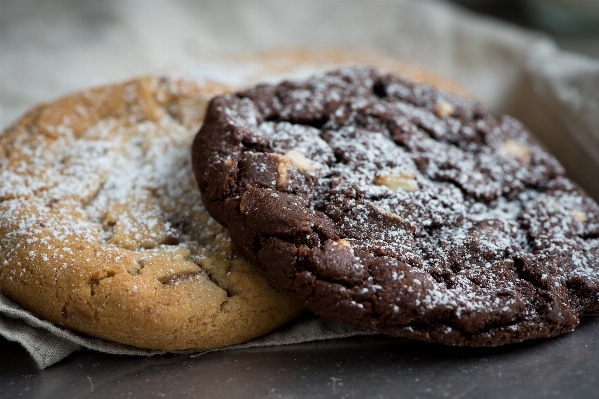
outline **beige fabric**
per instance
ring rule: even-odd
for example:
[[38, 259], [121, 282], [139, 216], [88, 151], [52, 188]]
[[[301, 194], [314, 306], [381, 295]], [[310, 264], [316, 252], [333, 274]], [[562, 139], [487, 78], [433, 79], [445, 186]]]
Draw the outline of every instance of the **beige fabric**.
[[[560, 159], [572, 177], [584, 186], [595, 198], [599, 198], [599, 78], [599, 61], [562, 52], [546, 37], [470, 15], [436, 1], [393, 1], [313, 2], [300, 1], [222, 2], [154, 2], [142, 5], [137, 2], [96, 2], [85, 7], [73, 7], [71, 2], [54, 1], [41, 5], [35, 2], [13, 2], [3, 5], [0, 22], [4, 33], [0, 61], [0, 126], [5, 127], [27, 109], [41, 101], [47, 101], [72, 91], [129, 78], [138, 75], [164, 72], [222, 80], [226, 83], [242, 84], [245, 76], [227, 73], [222, 64], [208, 62], [219, 55], [298, 45], [372, 48], [386, 51], [403, 58], [420, 63], [461, 83], [496, 112], [508, 112], [522, 120]], [[21, 343], [43, 369], [82, 347], [109, 353], [144, 355], [159, 354], [75, 334], [52, 325], [23, 310], [0, 294], [0, 335]], [[260, 339], [232, 348], [286, 344], [371, 333], [321, 319], [303, 319]]]
[[[39, 318], [20, 307], [4, 295], [0, 295], [0, 334], [9, 340], [19, 342], [28, 351], [39, 368], [43, 369], [61, 360], [70, 354], [82, 348], [86, 348], [109, 354], [149, 356], [167, 353], [163, 351], [155, 351], [136, 348], [114, 342], [81, 335], [61, 328]], [[293, 344], [311, 341], [341, 338], [359, 335], [375, 335], [375, 333], [358, 329], [351, 326], [319, 318], [300, 319], [285, 326], [265, 336], [242, 344], [226, 347], [218, 350], [227, 350]], [[169, 353], [192, 353], [195, 351], [175, 351]], [[197, 353], [207, 353], [214, 350]]]

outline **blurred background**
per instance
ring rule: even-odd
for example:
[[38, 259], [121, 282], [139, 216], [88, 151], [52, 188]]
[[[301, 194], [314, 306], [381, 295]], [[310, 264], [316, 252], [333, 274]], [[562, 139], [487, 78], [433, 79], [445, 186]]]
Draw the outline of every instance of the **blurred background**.
[[527, 28], [543, 31], [550, 35], [558, 44], [561, 48], [594, 57], [599, 59], [599, 1], [595, 0], [451, 0], [456, 4], [475, 12], [495, 18]]
[[[599, 0], [388, 0], [313, 1], [307, 0], [256, 1], [114, 0], [97, 1], [83, 0], [0, 0], [0, 126], [4, 128], [37, 102], [46, 101], [76, 90], [151, 73], [171, 73], [177, 70], [190, 70], [197, 64], [221, 54], [235, 54], [267, 49], [295, 46], [375, 49], [411, 60], [458, 80], [497, 111], [504, 111], [500, 95], [488, 95], [490, 82], [487, 76], [479, 76], [474, 65], [464, 68], [464, 62], [455, 62], [458, 57], [469, 57], [472, 64], [486, 43], [503, 41], [504, 53], [543, 37], [551, 40], [564, 50], [599, 59]], [[481, 39], [463, 37], [481, 33]], [[519, 37], [514, 36], [519, 29], [527, 30]], [[509, 56], [507, 62], [518, 62]]]

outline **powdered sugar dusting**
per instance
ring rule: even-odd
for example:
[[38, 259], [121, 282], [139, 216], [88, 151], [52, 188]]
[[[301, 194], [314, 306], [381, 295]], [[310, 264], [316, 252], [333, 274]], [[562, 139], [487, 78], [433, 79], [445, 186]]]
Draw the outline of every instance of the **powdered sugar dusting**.
[[[225, 234], [224, 229], [211, 219], [204, 208], [193, 177], [189, 150], [197, 125], [189, 126], [165, 113], [156, 121], [147, 120], [132, 124], [129, 120], [106, 117], [86, 129], [77, 138], [71, 129], [50, 126], [45, 128], [58, 133], [55, 138], [49, 139], [43, 135], [19, 135], [12, 144], [14, 149], [10, 157], [0, 160], [0, 251], [5, 265], [18, 263], [23, 248], [34, 246], [35, 250], [26, 251], [27, 260], [44, 262], [58, 257], [66, 259], [66, 251], [75, 243], [127, 249], [142, 252], [160, 247], [166, 251], [170, 246], [194, 248], [193, 258], [200, 263], [206, 250], [225, 251], [218, 256], [230, 256], [226, 237], [215, 241], [215, 237]], [[134, 103], [138, 101], [136, 87], [132, 85], [122, 93], [126, 101]], [[203, 109], [195, 109], [195, 113], [202, 113]]]
[[[367, 68], [354, 68], [312, 77], [302, 82], [285, 82], [276, 88], [260, 87], [245, 92], [225, 110], [229, 123], [266, 151], [282, 154], [297, 150], [316, 168], [300, 172], [310, 177], [295, 181], [293, 189], [304, 197], [307, 189], [310, 208], [323, 213], [333, 222], [340, 237], [350, 243], [363, 268], [369, 266], [371, 275], [352, 295], [351, 306], [366, 310], [382, 301], [409, 331], [415, 331], [409, 323], [442, 323], [446, 333], [488, 334], [520, 324], [571, 326], [582, 310], [599, 310], [599, 206], [563, 176], [563, 168], [541, 148], [520, 123], [507, 116], [496, 119], [475, 102], [389, 75], [382, 76]], [[423, 314], [408, 316], [401, 312], [415, 304]], [[304, 266], [312, 271], [324, 266], [318, 264]], [[401, 286], [389, 285], [389, 280], [406, 282]], [[252, 147], [241, 151], [257, 151]]]

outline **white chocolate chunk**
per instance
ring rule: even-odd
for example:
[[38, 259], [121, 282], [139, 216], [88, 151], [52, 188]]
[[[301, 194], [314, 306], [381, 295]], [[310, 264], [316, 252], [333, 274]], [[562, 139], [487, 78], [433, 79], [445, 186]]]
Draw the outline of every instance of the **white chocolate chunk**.
[[289, 158], [297, 169], [307, 172], [314, 172], [315, 168], [312, 162], [301, 152], [295, 149], [287, 151], [284, 155]]
[[383, 214], [392, 219], [398, 220], [404, 222], [402, 221], [406, 221], [398, 215], [394, 213], [388, 212], [383, 212], [385, 213]]
[[346, 240], [344, 239], [340, 239], [336, 241], [337, 245], [347, 248], [351, 248], [351, 244]]
[[454, 106], [446, 101], [442, 100], [438, 100], [435, 104], [433, 108], [434, 113], [440, 118], [446, 118], [452, 115], [455, 111], [455, 110]]
[[575, 220], [582, 224], [584, 224], [587, 219], [587, 216], [585, 212], [577, 208], [575, 208], [571, 210], [572, 215]]
[[530, 162], [531, 154], [530, 150], [524, 145], [514, 140], [507, 140], [501, 145], [500, 150], [503, 154], [509, 157], [517, 160], [522, 163], [527, 164]]
[[395, 191], [400, 190], [408, 192], [416, 192], [419, 188], [414, 173], [405, 173], [387, 175], [377, 176], [375, 179], [375, 184], [379, 185], [383, 185]]
[[288, 182], [289, 173], [289, 169], [291, 162], [290, 160], [282, 156], [280, 161], [277, 166], [277, 177], [276, 181], [278, 190], [283, 190], [286, 186]]

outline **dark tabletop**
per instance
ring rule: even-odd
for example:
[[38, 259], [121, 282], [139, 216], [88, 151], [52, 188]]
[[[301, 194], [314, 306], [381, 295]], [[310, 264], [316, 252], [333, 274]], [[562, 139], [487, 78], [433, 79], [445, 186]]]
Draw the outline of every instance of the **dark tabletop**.
[[42, 371], [37, 370], [25, 351], [19, 345], [0, 338], [0, 398], [176, 398], [200, 397], [213, 398], [382, 398], [390, 397], [411, 398], [599, 398], [599, 317], [587, 317], [573, 333], [553, 339], [534, 341], [494, 348], [457, 348], [381, 336], [351, 338], [287, 346], [216, 352], [200, 355], [171, 355], [148, 358], [109, 355], [83, 350]]

